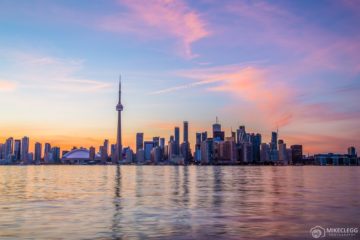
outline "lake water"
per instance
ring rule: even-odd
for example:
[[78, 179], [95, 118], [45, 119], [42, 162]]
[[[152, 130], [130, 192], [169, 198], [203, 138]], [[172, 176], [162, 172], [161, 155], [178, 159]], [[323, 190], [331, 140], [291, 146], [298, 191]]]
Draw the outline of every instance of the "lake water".
[[[146, 239], [150, 238], [169, 239], [312, 239], [309, 231], [313, 227], [319, 225], [323, 227], [360, 227], [360, 167], [331, 167], [309, 166], [300, 167], [210, 166], [24, 166], [0, 166], [0, 239]], [[359, 233], [350, 239], [360, 239]]]

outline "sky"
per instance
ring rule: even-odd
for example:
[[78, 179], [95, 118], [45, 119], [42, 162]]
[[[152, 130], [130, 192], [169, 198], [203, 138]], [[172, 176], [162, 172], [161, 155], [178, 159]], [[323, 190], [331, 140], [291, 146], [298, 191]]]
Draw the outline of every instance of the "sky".
[[344, 153], [349, 146], [360, 148], [360, 4], [355, 0], [283, 1], [207, 0], [191, 1], [157, 0], [142, 1], [136, 0], [50, 0], [0, 0], [0, 142], [11, 136], [18, 138], [29, 135], [32, 146], [35, 142], [49, 142], [62, 148], [100, 146], [105, 138], [115, 143], [117, 115], [115, 111], [119, 73], [122, 77], [123, 106], [123, 145], [134, 147], [136, 132], [144, 132], [145, 140], [151, 140], [153, 136], [170, 137], [175, 126], [181, 126], [184, 120], [189, 121], [190, 141], [194, 144], [195, 132], [210, 130], [217, 116], [227, 136], [241, 125], [245, 125], [247, 132], [261, 133], [265, 142], [269, 142], [271, 131], [279, 130], [279, 137], [289, 145], [302, 143], [305, 154], [335, 152]]

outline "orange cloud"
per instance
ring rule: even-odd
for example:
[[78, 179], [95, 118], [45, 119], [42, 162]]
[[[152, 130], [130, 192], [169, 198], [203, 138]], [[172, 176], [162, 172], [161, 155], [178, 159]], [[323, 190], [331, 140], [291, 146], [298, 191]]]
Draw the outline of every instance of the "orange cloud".
[[13, 91], [17, 88], [17, 84], [11, 81], [4, 80], [0, 80], [0, 92], [9, 92]]

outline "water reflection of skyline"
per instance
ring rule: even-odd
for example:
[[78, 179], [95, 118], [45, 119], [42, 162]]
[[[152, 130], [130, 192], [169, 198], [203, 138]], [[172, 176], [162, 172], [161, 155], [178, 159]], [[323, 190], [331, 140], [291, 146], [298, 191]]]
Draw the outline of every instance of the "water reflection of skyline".
[[278, 167], [235, 167], [213, 166], [206, 167], [158, 166], [92, 166], [60, 167], [48, 167], [0, 168], [0, 207], [2, 214], [0, 218], [0, 238], [6, 234], [15, 238], [23, 238], [32, 233], [38, 239], [53, 238], [54, 234], [60, 234], [67, 239], [77, 239], [79, 235], [84, 239], [96, 238], [125, 239], [163, 238], [180, 239], [220, 237], [234, 239], [242, 238], [255, 239], [281, 238], [286, 239], [303, 239], [308, 237], [308, 229], [317, 224], [355, 224], [360, 217], [359, 172], [354, 168]]

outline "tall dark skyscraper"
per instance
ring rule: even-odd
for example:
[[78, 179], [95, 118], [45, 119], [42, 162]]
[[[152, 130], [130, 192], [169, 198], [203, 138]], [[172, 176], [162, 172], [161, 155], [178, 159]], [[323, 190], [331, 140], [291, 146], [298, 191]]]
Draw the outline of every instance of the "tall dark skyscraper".
[[201, 134], [201, 142], [205, 141], [208, 137], [207, 135], [207, 131], [203, 132]]
[[245, 128], [245, 126], [243, 125], [238, 128], [240, 129], [237, 129], [236, 134], [237, 132], [237, 137], [236, 142], [241, 144], [247, 142], [248, 142], [247, 136]]
[[255, 162], [260, 162], [260, 147], [262, 140], [262, 138], [260, 134], [251, 134], [250, 137], [251, 142], [253, 150], [252, 153], [253, 155], [252, 160]]
[[273, 146], [271, 146], [273, 150], [277, 150], [277, 141], [278, 143], [277, 139], [278, 135], [277, 132], [272, 132], [271, 139], [271, 145]]
[[213, 138], [216, 132], [220, 132], [221, 130], [221, 125], [218, 121], [218, 117], [216, 117], [216, 124], [215, 122], [212, 126], [213, 132]]
[[21, 140], [15, 140], [14, 149], [15, 160], [18, 161], [21, 159]]
[[174, 154], [179, 155], [180, 151], [180, 131], [179, 127], [175, 127], [174, 131], [175, 141], [175, 145]]
[[303, 152], [302, 145], [292, 145], [291, 147], [292, 163], [293, 164], [299, 164], [303, 163]]
[[202, 141], [201, 134], [202, 133], [196, 133], [196, 144], [199, 145], [200, 145]]
[[143, 149], [144, 135], [144, 133], [137, 133], [136, 136], [136, 151], [140, 150], [138, 149]]
[[122, 160], [122, 128], [121, 123], [122, 125], [121, 118], [121, 113], [123, 110], [123, 106], [121, 102], [121, 77], [120, 75], [119, 84], [119, 96], [118, 103], [116, 107], [116, 109], [118, 112], [118, 119], [117, 130], [117, 134], [116, 153], [116, 162], [118, 162], [120, 160]]
[[41, 143], [37, 142], [35, 144], [35, 153], [34, 160], [35, 158], [35, 163], [38, 164], [40, 163], [41, 159], [42, 146]]
[[21, 156], [21, 160], [26, 162], [28, 158], [29, 148], [29, 138], [25, 136], [25, 137], [22, 138]]
[[218, 119], [216, 116], [216, 122], [217, 123], [213, 124], [213, 139], [216, 141], [224, 141], [225, 136], [225, 132], [223, 131], [221, 131], [221, 125], [222, 124], [218, 123]]
[[153, 137], [154, 147], [158, 147], [160, 144], [160, 137]]
[[13, 138], [11, 137], [7, 139], [5, 145], [5, 155], [4, 153], [5, 157], [4, 158], [8, 159], [13, 153], [14, 148], [12, 147], [14, 147], [13, 144]]
[[183, 124], [183, 141], [187, 143], [188, 141], [188, 121], [184, 121]]
[[107, 159], [108, 156], [109, 148], [109, 140], [107, 139], [104, 140], [104, 146], [103, 144], [104, 149], [103, 149]]

